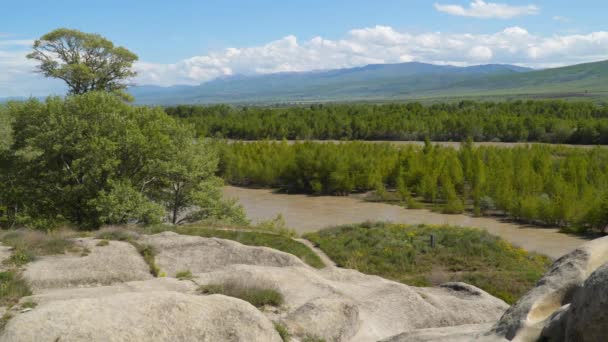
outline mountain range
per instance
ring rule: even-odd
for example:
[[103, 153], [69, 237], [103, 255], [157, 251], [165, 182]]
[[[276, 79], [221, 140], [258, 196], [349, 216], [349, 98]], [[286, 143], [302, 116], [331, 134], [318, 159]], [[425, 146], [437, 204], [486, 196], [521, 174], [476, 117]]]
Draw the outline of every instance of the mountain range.
[[376, 64], [353, 68], [319, 71], [282, 73], [259, 75], [238, 75], [223, 77], [195, 86], [184, 85], [167, 87], [145, 85], [129, 88], [137, 104], [158, 105], [232, 103], [237, 104], [289, 104], [300, 103], [366, 101], [373, 102], [414, 100], [426, 102], [450, 101], [463, 99], [492, 100], [543, 98], [586, 99], [598, 102], [608, 102], [608, 60], [564, 67], [539, 70], [504, 64], [493, 64], [463, 67], [427, 64], [415, 62], [395, 64]]

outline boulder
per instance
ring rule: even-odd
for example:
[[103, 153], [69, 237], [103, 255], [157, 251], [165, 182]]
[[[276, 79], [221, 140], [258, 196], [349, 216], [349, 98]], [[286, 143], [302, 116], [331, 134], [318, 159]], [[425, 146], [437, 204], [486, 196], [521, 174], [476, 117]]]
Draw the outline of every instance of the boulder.
[[599, 267], [608, 261], [608, 236], [587, 243], [581, 247], [562, 257], [553, 264], [550, 269], [539, 281], [535, 287], [525, 295], [502, 316], [492, 329], [492, 333], [510, 340], [527, 341], [537, 341], [546, 324], [551, 320], [553, 314], [562, 307], [569, 303], [588, 277]]
[[303, 338], [311, 336], [327, 341], [348, 341], [357, 333], [361, 326], [361, 322], [359, 319], [359, 310], [356, 304], [346, 299], [338, 297], [328, 298], [316, 298], [299, 307], [295, 310], [291, 312], [283, 319], [283, 323], [287, 326], [291, 334]]
[[169, 276], [174, 276], [178, 272], [188, 270], [194, 273], [208, 272], [231, 264], [245, 264], [283, 267], [288, 266], [305, 266], [301, 260], [293, 255], [265, 247], [256, 247], [246, 246], [237, 242], [222, 239], [180, 235], [173, 232], [164, 232], [159, 234], [141, 237], [139, 243], [151, 246], [157, 251], [155, 258], [157, 266]]
[[95, 286], [139, 280], [152, 279], [148, 266], [134, 247], [129, 243], [111, 240], [107, 246], [97, 246], [99, 240], [89, 238], [75, 239], [76, 245], [90, 252], [83, 254], [73, 254], [45, 256], [28, 264], [23, 274], [24, 278], [35, 292], [51, 288], [64, 288], [88, 286]]
[[592, 342], [593, 341], [605, 341], [608, 337], [608, 262], [594, 272], [585, 282], [583, 289], [577, 293], [573, 299], [568, 311], [566, 327], [565, 331], [566, 341]]
[[169, 342], [180, 341], [259, 341], [282, 342], [271, 321], [254, 307], [244, 301], [219, 295], [209, 296], [199, 296], [167, 291], [162, 292], [139, 292], [123, 293], [95, 298], [87, 298], [51, 301], [40, 305], [33, 310], [16, 316], [9, 321], [0, 337], [2, 341], [25, 342], [118, 341], [165, 341]]

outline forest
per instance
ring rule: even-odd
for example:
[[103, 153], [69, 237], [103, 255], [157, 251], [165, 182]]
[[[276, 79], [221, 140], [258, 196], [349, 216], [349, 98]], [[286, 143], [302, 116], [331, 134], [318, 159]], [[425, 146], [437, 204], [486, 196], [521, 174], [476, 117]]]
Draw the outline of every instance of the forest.
[[306, 106], [276, 107], [233, 107], [225, 105], [203, 106], [178, 106], [164, 109], [169, 115], [181, 118], [194, 125], [199, 136], [246, 140], [274, 139], [303, 140], [309, 139], [326, 140], [403, 140], [462, 141], [470, 137], [475, 141], [564, 143], [571, 144], [608, 144], [608, 107], [587, 102], [545, 101], [532, 101], [488, 102], [463, 101], [456, 103], [445, 103], [426, 106], [418, 103], [396, 104], [317, 104]]
[[350, 142], [341, 144], [308, 142], [291, 144], [287, 142], [220, 142], [219, 175], [229, 183], [242, 186], [254, 186], [278, 188], [285, 192], [321, 195], [343, 195], [374, 190], [377, 197], [395, 200], [410, 208], [417, 208], [424, 205], [446, 213], [461, 213], [469, 209], [474, 215], [507, 215], [514, 220], [543, 225], [556, 225], [570, 231], [581, 232], [603, 229], [608, 223], [608, 151], [601, 148], [585, 149], [543, 145], [511, 148], [489, 147], [475, 147], [469, 139], [459, 150], [427, 143], [424, 147]]

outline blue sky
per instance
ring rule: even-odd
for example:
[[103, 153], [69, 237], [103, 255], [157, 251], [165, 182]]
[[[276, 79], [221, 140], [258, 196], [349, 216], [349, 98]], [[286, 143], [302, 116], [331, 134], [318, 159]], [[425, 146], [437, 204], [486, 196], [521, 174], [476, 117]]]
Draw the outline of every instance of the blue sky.
[[512, 63], [542, 68], [608, 58], [608, 36], [605, 15], [608, 5], [605, 1], [487, 0], [439, 0], [435, 1], [377, 0], [306, 0], [272, 1], [268, 0], [146, 1], [125, 0], [87, 1], [64, 0], [46, 1], [18, 1], [0, 0], [0, 96], [40, 95], [59, 90], [57, 82], [40, 81], [40, 76], [31, 73], [32, 65], [23, 58], [28, 49], [28, 42], [57, 27], [68, 27], [101, 34], [118, 44], [129, 48], [140, 56], [138, 84], [196, 84], [224, 75], [307, 70], [357, 66], [369, 63], [392, 63], [412, 60], [431, 63], [463, 65], [494, 63]]

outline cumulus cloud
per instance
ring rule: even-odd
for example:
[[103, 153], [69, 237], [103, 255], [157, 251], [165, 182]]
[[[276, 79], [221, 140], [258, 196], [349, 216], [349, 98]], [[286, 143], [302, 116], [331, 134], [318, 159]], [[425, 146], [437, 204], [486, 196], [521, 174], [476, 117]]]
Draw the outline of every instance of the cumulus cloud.
[[293, 72], [354, 67], [370, 64], [397, 63], [414, 61], [438, 64], [449, 64], [461, 66], [490, 63], [506, 63], [539, 68], [566, 65], [608, 59], [608, 32], [596, 32], [580, 35], [564, 35], [542, 36], [533, 34], [521, 27], [515, 26], [490, 34], [480, 34], [431, 32], [415, 34], [407, 32], [400, 32], [387, 25], [352, 30], [343, 39], [333, 40], [317, 37], [303, 42], [291, 35], [264, 45], [242, 48], [232, 48], [186, 59], [173, 64], [137, 63], [139, 74], [137, 84], [173, 85], [178, 84], [198, 84], [221, 76], [263, 74], [281, 72]]
[[[427, 63], [462, 66], [493, 63], [505, 63], [539, 68], [560, 66], [608, 59], [608, 32], [602, 31], [583, 34], [570, 34], [545, 36], [532, 33], [519, 26], [508, 27], [497, 32], [484, 34], [429, 32], [416, 33], [399, 31], [387, 26], [377, 26], [352, 30], [341, 39], [327, 39], [319, 36], [308, 40], [300, 40], [292, 35], [258, 46], [228, 48], [185, 59], [169, 64], [148, 63], [144, 61], [137, 63], [135, 67], [139, 74], [134, 83], [141, 85], [148, 84], [166, 86], [181, 84], [195, 85], [221, 77], [233, 75], [249, 75], [282, 72], [295, 72], [355, 67], [370, 64], [397, 63], [414, 61]], [[61, 82], [42, 79], [40, 75], [33, 73], [34, 65], [24, 57], [30, 48], [0, 38], [0, 63], [0, 97], [16, 95], [43, 94], [51, 92], [61, 93]]]
[[490, 18], [509, 19], [514, 17], [537, 14], [539, 12], [539, 8], [534, 5], [520, 6], [512, 6], [507, 4], [486, 2], [482, 0], [475, 0], [470, 3], [468, 9], [460, 5], [434, 3], [435, 10], [452, 15], [479, 18]]

